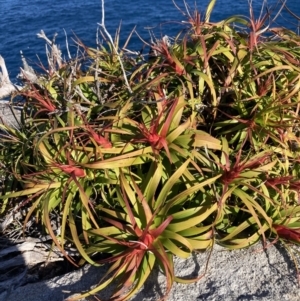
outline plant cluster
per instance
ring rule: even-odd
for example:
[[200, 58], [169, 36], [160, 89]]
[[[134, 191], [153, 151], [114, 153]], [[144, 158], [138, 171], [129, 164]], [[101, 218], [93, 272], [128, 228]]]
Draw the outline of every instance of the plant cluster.
[[[89, 48], [78, 42], [85, 52], [82, 58], [66, 62], [44, 75], [35, 83], [28, 81], [27, 86], [17, 94], [25, 101], [19, 130], [1, 124], [2, 136], [0, 148], [1, 172], [5, 177], [1, 199], [1, 213], [5, 215], [17, 202], [20, 206], [31, 204], [26, 221], [33, 215], [40, 221], [55, 243], [70, 261], [81, 266], [85, 261], [95, 265], [112, 264], [97, 288], [80, 296], [94, 295], [112, 283], [116, 288], [110, 300], [128, 300], [140, 289], [157, 263], [167, 278], [167, 295], [174, 281], [188, 283], [196, 280], [179, 278], [174, 274], [173, 257], [187, 258], [195, 251], [209, 249], [215, 242], [229, 249], [245, 248], [262, 239], [266, 246], [268, 240], [298, 243], [300, 239], [300, 119], [300, 37], [292, 31], [266, 24], [270, 13], [255, 20], [252, 10], [249, 18], [236, 16], [214, 23], [209, 20], [212, 9], [216, 1], [212, 0], [203, 16], [197, 11], [193, 14], [188, 13], [188, 29], [178, 34], [171, 44], [165, 37], [151, 46], [156, 55], [150, 59], [139, 54], [133, 55], [119, 46], [119, 33], [112, 42], [103, 35], [106, 42], [97, 49]], [[77, 263], [65, 252], [64, 245], [72, 241], [83, 258]], [[55, 211], [61, 218], [61, 230], [58, 235], [53, 232], [49, 215]], [[105, 259], [97, 259], [96, 254], [107, 254]]]

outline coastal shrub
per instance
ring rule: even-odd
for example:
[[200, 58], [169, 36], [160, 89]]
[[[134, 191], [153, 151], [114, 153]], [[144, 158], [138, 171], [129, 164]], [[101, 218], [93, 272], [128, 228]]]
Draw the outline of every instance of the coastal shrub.
[[[141, 288], [156, 264], [160, 266], [166, 277], [166, 296], [174, 281], [188, 283], [195, 281], [202, 276], [187, 280], [174, 275], [173, 257], [189, 258], [194, 251], [212, 248], [215, 243], [230, 249], [246, 248], [262, 239], [265, 248], [269, 242], [300, 243], [299, 163], [300, 37], [292, 31], [266, 24], [270, 11], [256, 20], [251, 8], [250, 17], [234, 16], [220, 22], [211, 22], [210, 17], [215, 1], [211, 0], [204, 15], [197, 11], [188, 14], [187, 27], [172, 40], [165, 36], [151, 45], [151, 57], [127, 51], [119, 45], [119, 33], [112, 40], [103, 29], [104, 44], [93, 50], [77, 40], [85, 55], [74, 60], [51, 63], [51, 72], [40, 75], [35, 83], [29, 80], [17, 96], [24, 100], [20, 128], [16, 130], [6, 125], [0, 125], [3, 132], [0, 148], [1, 172], [5, 177], [1, 197], [1, 214], [5, 216], [17, 203], [20, 207], [31, 204], [24, 224], [34, 215], [69, 261], [77, 265], [87, 262], [96, 265], [111, 264], [104, 277], [96, 288], [71, 299], [75, 300], [99, 292], [112, 283], [115, 288], [111, 300], [128, 300]], [[68, 255], [63, 246], [71, 242], [81, 254], [80, 261]], [[61, 219], [61, 228], [58, 234], [52, 230], [50, 216], [54, 211]]]

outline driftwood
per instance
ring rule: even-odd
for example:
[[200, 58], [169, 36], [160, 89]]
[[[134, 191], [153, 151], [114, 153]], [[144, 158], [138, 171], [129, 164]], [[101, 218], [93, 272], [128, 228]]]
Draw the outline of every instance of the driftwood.
[[20, 68], [20, 73], [18, 76], [18, 78], [29, 81], [29, 82], [36, 83], [38, 80], [38, 78], [35, 72], [31, 66], [29, 66], [24, 56], [22, 51], [20, 51], [22, 63], [23, 64], [23, 68]]
[[[51, 251], [51, 244], [47, 244], [40, 241], [40, 239], [31, 239], [26, 240], [22, 243], [17, 244], [4, 249], [0, 251], [0, 271], [11, 269], [22, 265], [29, 266], [33, 266], [39, 263], [62, 261], [63, 257], [59, 251], [55, 250]], [[3, 260], [6, 257], [12, 254], [16, 254], [12, 258]]]
[[[28, 237], [19, 239], [22, 235], [22, 227], [15, 229], [17, 225], [21, 225], [25, 216], [16, 210], [12, 210], [0, 224], [0, 289], [14, 286], [16, 282], [20, 284], [39, 280], [39, 277], [35, 271], [32, 277], [32, 271], [38, 270], [38, 271], [50, 265], [60, 266], [65, 259], [59, 248], [55, 246], [50, 235], [43, 235], [38, 232], [37, 234], [41, 237]], [[65, 251], [69, 256], [79, 256], [77, 250], [66, 244]], [[59, 234], [60, 228], [60, 224], [58, 220], [55, 224], [53, 220], [54, 225], [53, 228], [55, 233]], [[30, 228], [34, 222], [30, 219], [25, 226], [25, 228]]]
[[[4, 249], [7, 239], [0, 237], [0, 245], [2, 249], [0, 249], [0, 291], [4, 291], [10, 288], [14, 288], [29, 282], [36, 282], [42, 280], [40, 274], [43, 269], [50, 269], [51, 273], [47, 272], [46, 276], [52, 273], [55, 275], [57, 267], [62, 267], [62, 262], [65, 260], [59, 249], [53, 246], [49, 236], [41, 238], [27, 238], [14, 243], [9, 242]], [[70, 250], [66, 252], [71, 256], [78, 254]]]
[[10, 211], [11, 212], [5, 215], [7, 216], [4, 217], [2, 222], [0, 222], [0, 233], [5, 231], [8, 226], [12, 224], [16, 221], [20, 222], [23, 218], [22, 214], [20, 210], [17, 210], [19, 206], [20, 205], [16, 205], [14, 209]]
[[0, 124], [5, 124], [13, 128], [19, 128], [19, 124], [21, 117], [21, 107], [20, 109], [12, 105], [7, 101], [0, 101]]
[[[55, 43], [55, 41], [57, 34], [55, 34], [52, 40], [52, 41], [48, 38], [43, 30], [42, 30], [37, 34], [38, 38], [43, 38], [46, 42], [46, 54], [48, 62], [48, 68], [49, 68], [48, 72], [51, 74], [55, 73], [55, 72], [63, 66], [63, 63], [62, 54], [59, 48]], [[50, 52], [49, 50], [50, 47]]]
[[6, 66], [4, 59], [0, 54], [0, 68], [2, 72], [0, 72], [0, 99], [2, 99], [10, 95], [18, 89], [19, 87], [11, 83]]
[[[12, 94], [12, 93], [22, 89], [22, 86], [16, 85], [11, 82], [7, 69], [4, 58], [0, 55], [0, 100], [4, 99]], [[20, 68], [20, 73], [18, 76], [20, 79], [35, 83], [39, 80], [35, 72], [31, 66], [29, 66], [22, 52], [23, 51], [20, 51], [23, 67]]]
[[[19, 208], [18, 204], [15, 208], [10, 211], [5, 217], [1, 219], [0, 226], [0, 289], [6, 286], [11, 287], [17, 281], [21, 283], [26, 283], [31, 276], [30, 274], [33, 269], [51, 264], [62, 264], [58, 262], [66, 261], [59, 248], [53, 244], [53, 241], [50, 235], [43, 235], [34, 225], [34, 218], [29, 219], [25, 226], [24, 226], [29, 235], [25, 238], [21, 238], [23, 229], [20, 225], [24, 224], [24, 215]], [[57, 216], [53, 215], [51, 222], [53, 231], [58, 235], [60, 232], [60, 219], [53, 219]], [[70, 256], [79, 256], [77, 250], [66, 243], [64, 248], [66, 253]], [[31, 237], [30, 234], [33, 230], [38, 237]]]
[[[1, 219], [0, 226], [0, 291], [9, 288], [11, 288], [31, 282], [41, 281], [45, 277], [62, 269], [65, 265], [66, 260], [60, 249], [54, 244], [50, 235], [43, 235], [34, 225], [34, 219], [29, 219], [25, 226], [26, 231], [30, 234], [26, 238], [22, 238], [23, 227], [20, 226], [24, 223], [24, 215], [21, 211], [17, 209], [18, 205], [5, 217]], [[67, 254], [72, 257], [79, 257], [78, 251], [69, 244], [65, 244], [64, 249]], [[60, 232], [60, 219], [52, 219], [51, 222], [53, 230], [58, 236]], [[40, 237], [30, 237], [31, 232]], [[49, 271], [49, 267], [51, 272], [43, 272], [45, 269]]]

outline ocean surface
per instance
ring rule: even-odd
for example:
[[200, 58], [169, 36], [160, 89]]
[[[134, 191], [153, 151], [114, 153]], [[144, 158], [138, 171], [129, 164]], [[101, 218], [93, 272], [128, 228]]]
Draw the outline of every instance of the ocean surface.
[[[49, 1], [33, 0], [0, 0], [0, 53], [4, 58], [13, 83], [21, 65], [20, 51], [21, 49], [31, 65], [38, 69], [37, 65], [40, 61], [45, 63], [45, 42], [36, 36], [42, 29], [50, 39], [57, 33], [57, 41], [66, 56], [66, 34], [71, 53], [76, 53], [76, 45], [74, 40], [76, 36], [88, 46], [95, 47], [97, 29], [102, 17], [101, 10], [101, 0], [53, 0]], [[148, 27], [151, 27], [154, 34], [158, 38], [165, 34], [175, 36], [182, 27], [181, 21], [186, 21], [186, 16], [176, 8], [171, 0], [130, 0], [126, 1], [118, 0], [105, 0], [105, 23], [108, 30], [113, 36], [121, 21], [121, 47], [131, 31], [135, 26], [138, 33], [144, 40], [149, 42], [150, 36]], [[219, 21], [232, 15], [239, 14], [249, 16], [249, 7], [248, 0], [218, 0], [211, 16], [211, 21]], [[277, 26], [284, 26], [298, 31], [300, 22], [284, 9], [273, 25]], [[300, 17], [300, 9], [299, 0], [286, 0], [286, 4], [291, 11]], [[127, 49], [139, 50], [143, 47], [143, 43], [135, 33]], [[258, 17], [264, 0], [252, 0], [255, 16]], [[274, 7], [273, 17], [279, 8], [281, 0], [267, 0], [268, 7]], [[204, 15], [205, 9], [210, 0], [197, 0], [197, 7]], [[195, 0], [185, 0], [193, 12], [195, 5]], [[183, 0], [175, 0], [179, 7], [185, 12]]]

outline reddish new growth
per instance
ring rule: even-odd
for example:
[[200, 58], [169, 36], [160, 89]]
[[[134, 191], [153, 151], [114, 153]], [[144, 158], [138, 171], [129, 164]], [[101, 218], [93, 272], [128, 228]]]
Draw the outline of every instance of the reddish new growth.
[[135, 276], [141, 268], [142, 263], [145, 255], [149, 252], [153, 253], [156, 259], [158, 259], [162, 265], [166, 274], [168, 280], [167, 287], [167, 293], [170, 291], [173, 277], [173, 270], [169, 262], [168, 257], [161, 242], [157, 239], [163, 232], [173, 219], [172, 216], [167, 217], [159, 226], [154, 229], [149, 229], [153, 224], [153, 220], [156, 213], [152, 213], [150, 208], [140, 190], [137, 189], [142, 206], [145, 208], [147, 224], [142, 227], [138, 227], [131, 205], [123, 188], [123, 197], [126, 209], [130, 222], [126, 223], [115, 220], [111, 218], [103, 217], [103, 220], [107, 222], [124, 233], [130, 234], [134, 239], [125, 241], [126, 240], [103, 235], [107, 240], [119, 245], [125, 247], [123, 251], [106, 259], [100, 260], [99, 263], [113, 263], [113, 264], [108, 273], [103, 277], [102, 282], [110, 273], [112, 278], [116, 278], [121, 276], [122, 287], [116, 291], [110, 300], [119, 301], [126, 299], [121, 295], [131, 287], [135, 280]]
[[[156, 118], [151, 121], [149, 130], [146, 125], [142, 123], [136, 124], [139, 130], [143, 137], [144, 138], [140, 138], [134, 139], [134, 143], [135, 142], [149, 143], [151, 146], [154, 154], [158, 154], [162, 148], [165, 150], [171, 163], [171, 158], [168, 146], [168, 143], [166, 139], [168, 132], [170, 126], [173, 119], [175, 110], [178, 100], [175, 100], [171, 107], [170, 111], [166, 110], [166, 106]], [[161, 127], [160, 121], [162, 119], [163, 126]], [[164, 116], [163, 114], [167, 115], [166, 119], [162, 118]]]
[[265, 180], [265, 185], [271, 187], [276, 190], [278, 190], [275, 188], [279, 185], [289, 185], [291, 180], [295, 177], [292, 176], [278, 176], [280, 177], [267, 178], [266, 182]]
[[182, 75], [186, 73], [184, 67], [183, 67], [175, 56], [175, 54], [171, 53], [170, 50], [169, 44], [167, 38], [168, 37], [165, 37], [155, 45], [152, 46], [152, 51], [159, 53], [165, 60], [165, 65], [167, 65], [171, 67], [178, 75]]
[[273, 226], [277, 233], [280, 238], [293, 242], [295, 242], [299, 243], [300, 241], [300, 229], [298, 228], [293, 229], [283, 225], [273, 225]]
[[32, 103], [37, 109], [38, 107], [38, 113], [37, 111], [36, 115], [42, 113], [52, 113], [56, 111], [57, 109], [55, 102], [56, 101], [51, 98], [50, 98], [47, 92], [42, 93], [36, 88], [34, 84], [30, 84], [30, 90], [26, 90], [21, 92], [21, 94], [29, 100], [29, 103]]
[[265, 15], [261, 16], [256, 20], [254, 15], [253, 8], [254, 7], [250, 6], [250, 18], [248, 26], [249, 26], [250, 30], [249, 36], [248, 45], [250, 52], [253, 52], [254, 48], [258, 45], [261, 40], [263, 40], [262, 35], [264, 33], [268, 30], [269, 26], [269, 25], [264, 26], [266, 22], [270, 16], [270, 11], [268, 11]]
[[58, 168], [63, 171], [63, 172], [72, 176], [73, 177], [85, 177], [86, 174], [84, 169], [77, 167], [74, 162], [70, 159], [70, 153], [68, 152], [66, 153], [68, 164], [61, 164], [56, 162], [52, 162], [52, 165]]
[[84, 170], [73, 165], [59, 165], [55, 163], [52, 164], [55, 165], [64, 172], [68, 174], [73, 175], [77, 177], [83, 177], [85, 176], [85, 172]]
[[259, 167], [262, 164], [269, 158], [269, 154], [267, 153], [260, 157], [253, 160], [254, 159], [245, 160], [241, 162], [241, 156], [242, 150], [240, 150], [237, 155], [236, 157], [236, 161], [232, 167], [230, 164], [229, 158], [227, 154], [224, 154], [224, 155], [226, 159], [226, 164], [221, 166], [223, 169], [223, 174], [221, 178], [224, 184], [229, 184], [236, 179], [239, 178], [241, 173], [247, 170]]
[[[91, 138], [92, 139], [96, 142], [96, 144], [104, 148], [112, 148], [112, 144], [109, 140], [108, 138], [109, 138], [107, 133], [105, 133], [105, 128], [102, 127], [99, 131], [101, 133], [98, 133], [94, 128], [96, 127], [89, 124], [89, 123], [84, 115], [79, 112], [78, 112], [83, 121], [85, 129], [89, 137], [88, 141], [89, 143]], [[110, 124], [107, 126], [105, 127], [110, 127]]]
[[112, 148], [112, 143], [105, 137], [93, 130], [92, 127], [88, 126], [87, 127], [87, 131], [98, 145], [104, 148]]

